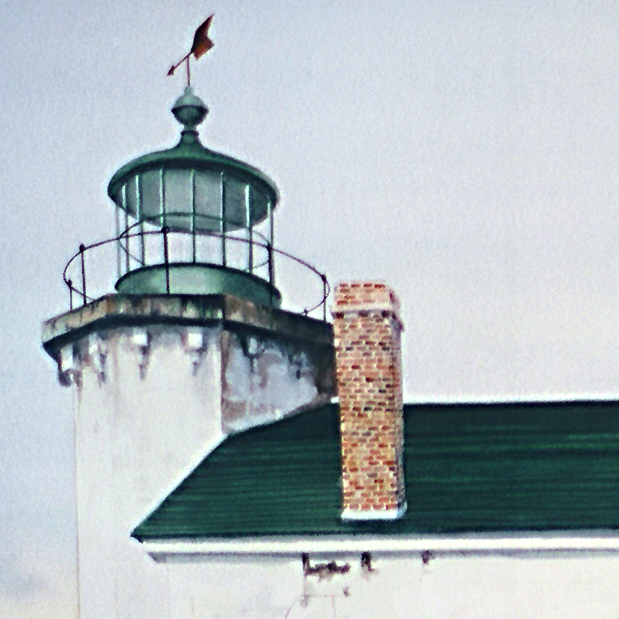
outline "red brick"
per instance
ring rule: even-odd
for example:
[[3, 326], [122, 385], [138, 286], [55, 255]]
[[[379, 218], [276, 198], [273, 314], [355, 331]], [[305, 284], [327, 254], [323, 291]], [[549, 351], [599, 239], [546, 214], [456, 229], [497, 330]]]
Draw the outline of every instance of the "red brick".
[[383, 284], [365, 282], [339, 285], [335, 291], [335, 305], [333, 310], [338, 382], [342, 428], [342, 457], [344, 493], [342, 507], [350, 509], [384, 510], [387, 506], [395, 509], [404, 502], [404, 487], [403, 472], [400, 465], [403, 440], [400, 343], [401, 324], [397, 299], [394, 293]]

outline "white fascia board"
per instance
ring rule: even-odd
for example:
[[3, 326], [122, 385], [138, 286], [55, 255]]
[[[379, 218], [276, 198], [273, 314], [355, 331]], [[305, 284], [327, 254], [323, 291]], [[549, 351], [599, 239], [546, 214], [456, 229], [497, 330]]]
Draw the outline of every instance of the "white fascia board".
[[302, 553], [320, 554], [370, 552], [390, 555], [417, 554], [427, 552], [443, 555], [518, 555], [552, 553], [610, 553], [619, 552], [619, 531], [562, 531], [550, 533], [525, 533], [486, 535], [448, 535], [385, 537], [360, 535], [347, 537], [325, 536], [244, 538], [240, 539], [153, 540], [142, 543], [143, 548], [155, 561], [194, 559], [216, 555], [241, 556], [296, 556]]

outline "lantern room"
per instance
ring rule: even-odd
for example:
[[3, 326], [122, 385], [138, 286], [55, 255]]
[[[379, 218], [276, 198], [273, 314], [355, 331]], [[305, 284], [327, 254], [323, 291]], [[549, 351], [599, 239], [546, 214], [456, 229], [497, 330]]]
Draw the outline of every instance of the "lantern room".
[[280, 306], [281, 296], [276, 287], [273, 258], [273, 212], [279, 199], [275, 183], [259, 170], [247, 164], [204, 147], [199, 140], [197, 128], [208, 112], [206, 105], [187, 87], [171, 110], [182, 127], [180, 140], [174, 148], [144, 155], [123, 166], [112, 178], [107, 193], [116, 205], [118, 279], [116, 286], [117, 292], [129, 294], [232, 294], [263, 305]]

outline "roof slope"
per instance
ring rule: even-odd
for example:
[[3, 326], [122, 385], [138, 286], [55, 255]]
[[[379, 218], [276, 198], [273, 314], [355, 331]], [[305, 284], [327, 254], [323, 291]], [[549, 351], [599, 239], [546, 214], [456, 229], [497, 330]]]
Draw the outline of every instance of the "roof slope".
[[343, 522], [340, 518], [340, 442], [337, 405], [327, 405], [231, 437], [214, 450], [133, 533], [137, 540], [319, 534], [414, 534], [619, 528], [619, 402], [568, 402], [560, 403], [463, 404], [405, 405], [405, 469], [408, 510], [401, 520], [388, 522]]

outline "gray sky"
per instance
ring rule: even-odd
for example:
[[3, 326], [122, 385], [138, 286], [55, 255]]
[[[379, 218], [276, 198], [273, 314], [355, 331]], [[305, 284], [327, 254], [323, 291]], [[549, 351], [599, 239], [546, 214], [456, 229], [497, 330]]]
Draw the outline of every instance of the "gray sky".
[[[2, 239], [2, 288], [0, 459], [0, 617], [66, 617], [70, 614], [73, 546], [71, 393], [57, 384], [53, 364], [40, 349], [40, 322], [68, 308], [61, 270], [80, 244], [107, 238], [113, 232], [113, 211], [104, 191], [112, 173], [132, 156], [175, 143], [178, 129], [168, 109], [182, 90], [182, 77], [165, 77], [169, 65], [183, 55], [200, 20], [215, 12], [211, 35], [217, 46], [193, 68], [194, 86], [212, 111], [202, 129], [203, 143], [258, 166], [277, 181], [283, 198], [277, 214], [277, 245], [327, 271], [331, 281], [370, 278], [384, 280], [395, 288], [404, 306], [406, 387], [409, 400], [601, 397], [617, 396], [619, 385], [619, 252], [615, 251], [619, 228], [619, 4], [611, 1], [415, 0], [388, 3], [364, 0], [301, 1], [179, 0], [159, 5], [145, 0], [3, 1], [0, 7], [0, 144], [0, 186], [5, 224]], [[280, 284], [290, 302], [299, 293], [293, 280]]]

